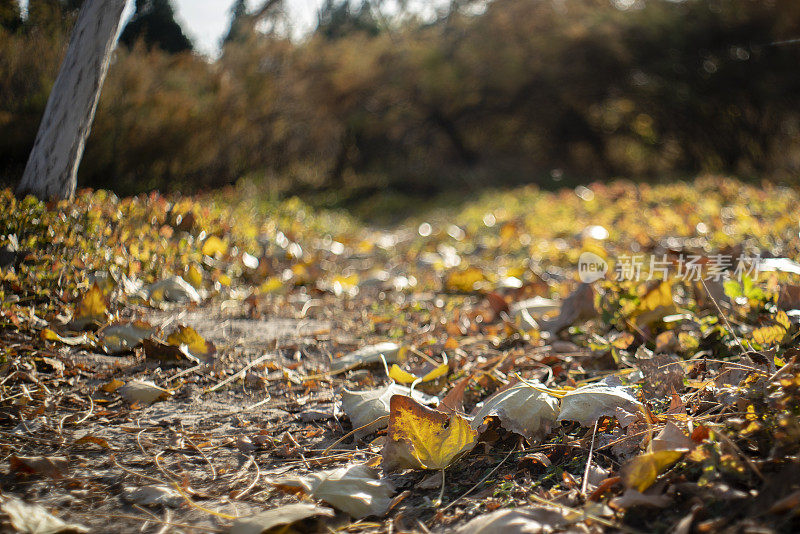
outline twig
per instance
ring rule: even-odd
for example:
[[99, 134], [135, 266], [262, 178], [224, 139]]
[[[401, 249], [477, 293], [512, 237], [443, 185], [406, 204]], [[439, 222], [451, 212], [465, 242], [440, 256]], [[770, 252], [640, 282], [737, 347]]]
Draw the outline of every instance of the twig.
[[588, 456], [585, 469], [581, 487], [581, 494], [585, 499], [588, 482], [588, 478], [589, 472], [594, 450], [595, 438], [599, 421], [599, 418], [595, 422]]
[[177, 492], [182, 496], [187, 503], [192, 507], [210, 514], [219, 517], [226, 519], [233, 520], [237, 519], [240, 517], [227, 514], [223, 513], [214, 511], [204, 507], [196, 503], [181, 489], [180, 485], [176, 483], [172, 483], [172, 485]]
[[213, 392], [235, 380], [245, 375], [246, 371], [262, 362], [268, 358], [271, 354], [265, 354], [251, 362], [238, 372], [208, 389], [203, 392], [205, 394]]
[[434, 501], [434, 506], [439, 507], [443, 501], [445, 486], [445, 467], [440, 470], [442, 478], [441, 485], [439, 494], [436, 501]]
[[250, 458], [256, 469], [256, 475], [254, 479], [251, 484], [239, 493], [232, 496], [231, 499], [235, 500], [239, 499], [250, 491], [257, 483], [261, 475], [260, 468], [254, 457], [250, 455]]
[[125, 472], [131, 475], [140, 477], [162, 485], [167, 485], [167, 482], [161, 480], [151, 476], [136, 472], [122, 465], [117, 461], [115, 456], [112, 453], [111, 458], [113, 463], [119, 468]]
[[717, 301], [713, 296], [707, 286], [704, 279], [700, 280], [710, 299], [714, 304], [727, 327], [729, 331], [742, 351], [742, 355], [745, 355], [747, 351], [742, 344], [739, 338], [734, 331], [731, 325], [726, 316], [723, 312]]
[[[216, 480], [217, 476], [216, 470], [213, 464], [208, 457], [192, 440], [186, 433], [184, 429], [183, 436], [186, 440], [203, 458], [209, 466], [211, 470], [212, 477], [212, 481]], [[182, 431], [183, 429], [183, 424], [181, 423]]]

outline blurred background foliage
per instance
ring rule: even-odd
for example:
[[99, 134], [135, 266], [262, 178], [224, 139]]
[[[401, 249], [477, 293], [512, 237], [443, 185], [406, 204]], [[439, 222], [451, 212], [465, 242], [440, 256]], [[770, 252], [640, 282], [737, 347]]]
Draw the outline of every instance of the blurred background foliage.
[[[254, 15], [241, 0], [233, 2], [231, 26], [218, 57], [212, 59], [193, 53], [168, 0], [136, 0], [136, 12], [126, 26], [107, 79], [80, 172], [79, 183], [129, 194], [152, 189], [188, 191], [221, 187], [245, 178], [274, 194], [331, 191], [362, 198], [380, 190], [415, 195], [534, 182], [545, 186], [622, 176], [638, 180], [670, 179], [708, 171], [797, 184], [800, 165], [800, 9], [797, 0], [533, 0], [453, 1], [434, 16], [421, 17], [400, 2], [327, 0], [320, 10], [316, 30], [298, 39], [278, 0]], [[15, 0], [0, 0], [0, 176], [11, 184], [20, 177], [81, 0], [31, 0], [24, 18]]]

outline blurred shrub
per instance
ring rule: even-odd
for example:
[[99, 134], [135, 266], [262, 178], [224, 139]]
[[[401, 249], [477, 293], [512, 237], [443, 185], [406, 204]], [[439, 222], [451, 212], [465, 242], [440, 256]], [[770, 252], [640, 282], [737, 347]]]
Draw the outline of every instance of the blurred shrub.
[[[121, 192], [219, 187], [245, 175], [270, 182], [275, 189], [382, 188], [415, 192], [550, 180], [551, 175], [594, 179], [622, 175], [641, 179], [707, 171], [796, 181], [800, 167], [800, 44], [791, 41], [800, 25], [800, 4], [792, 0], [687, 0], [680, 2], [664, 0], [493, 0], [482, 12], [453, 2], [453, 9], [433, 22], [407, 17], [375, 18], [365, 4], [342, 11], [341, 3], [329, 2], [318, 31], [301, 42], [292, 42], [279, 32], [253, 33], [230, 41], [215, 62], [189, 53], [173, 55], [143, 46], [118, 50], [105, 87], [81, 170], [82, 184], [112, 187]], [[66, 30], [43, 32], [29, 25], [15, 31], [0, 29], [0, 162], [7, 177], [19, 175], [66, 43]]]

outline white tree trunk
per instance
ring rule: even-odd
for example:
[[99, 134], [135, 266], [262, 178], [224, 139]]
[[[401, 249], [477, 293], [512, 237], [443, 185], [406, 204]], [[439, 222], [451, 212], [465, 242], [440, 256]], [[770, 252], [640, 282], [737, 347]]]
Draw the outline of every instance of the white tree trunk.
[[109, 64], [126, 0], [85, 0], [72, 33], [67, 52], [49, 97], [33, 148], [17, 191], [18, 195], [32, 194], [41, 199], [61, 199], [72, 198], [76, 187], [76, 175], [99, 99], [101, 89]]

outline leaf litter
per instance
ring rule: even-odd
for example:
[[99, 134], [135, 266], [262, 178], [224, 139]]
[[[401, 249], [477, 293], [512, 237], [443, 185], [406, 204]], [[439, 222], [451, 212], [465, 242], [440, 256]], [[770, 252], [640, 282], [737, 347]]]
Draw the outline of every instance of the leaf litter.
[[[389, 230], [373, 230], [341, 214], [315, 210], [295, 199], [266, 203], [234, 190], [227, 198], [144, 196], [125, 200], [103, 191], [81, 191], [73, 204], [46, 204], [1, 193], [0, 247], [25, 249], [26, 254], [0, 268], [0, 372], [0, 438], [9, 458], [3, 489], [3, 522], [12, 529], [33, 531], [28, 518], [54, 531], [105, 530], [111, 517], [119, 532], [166, 529], [260, 532], [277, 526], [317, 530], [321, 519], [354, 531], [516, 529], [521, 532], [688, 529], [716, 531], [742, 524], [754, 529], [794, 530], [798, 515], [800, 370], [797, 366], [798, 307], [796, 191], [708, 178], [690, 184], [638, 187], [629, 183], [593, 184], [591, 202], [567, 190], [551, 193], [530, 189], [490, 194], [461, 208], [424, 215]], [[711, 275], [716, 254], [734, 258], [718, 279], [616, 280], [622, 257], [651, 254], [676, 272], [690, 255], [698, 257], [696, 273]], [[606, 279], [577, 283], [575, 260], [585, 250], [609, 261]], [[760, 256], [760, 271], [738, 276], [735, 263]], [[614, 238], [597, 239], [595, 228], [614, 228]]]

